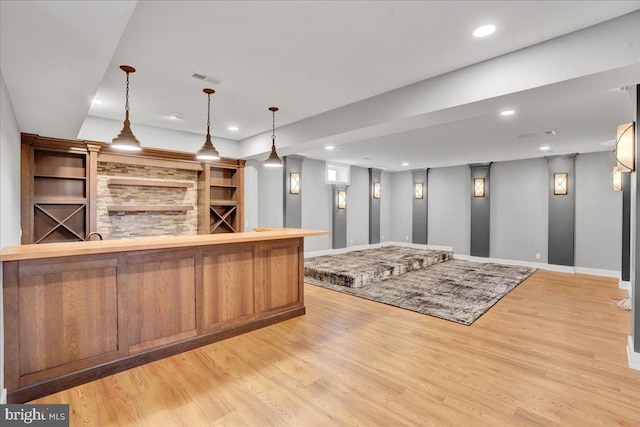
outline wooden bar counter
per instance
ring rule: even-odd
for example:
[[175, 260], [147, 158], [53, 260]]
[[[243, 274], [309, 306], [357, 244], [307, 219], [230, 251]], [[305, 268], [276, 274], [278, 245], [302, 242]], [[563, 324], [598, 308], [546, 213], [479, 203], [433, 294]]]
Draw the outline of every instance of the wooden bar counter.
[[0, 254], [3, 265], [5, 344], [5, 379], [9, 402], [20, 403], [165, 357], [301, 315], [305, 313], [303, 287], [303, 237], [329, 234], [323, 231], [296, 229], [260, 229], [260, 232], [26, 245], [4, 248]]

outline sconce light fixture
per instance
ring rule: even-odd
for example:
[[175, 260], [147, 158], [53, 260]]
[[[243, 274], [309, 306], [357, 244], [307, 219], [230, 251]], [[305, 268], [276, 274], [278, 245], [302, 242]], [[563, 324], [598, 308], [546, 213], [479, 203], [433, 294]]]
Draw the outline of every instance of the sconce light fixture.
[[422, 182], [418, 182], [416, 183], [415, 184], [415, 191], [414, 189], [415, 195], [415, 199], [423, 199], [424, 196], [423, 191], [423, 184]]
[[272, 113], [272, 143], [271, 152], [268, 158], [264, 161], [264, 166], [269, 167], [282, 167], [283, 165], [282, 161], [277, 154], [276, 150], [275, 141], [276, 137], [275, 136], [275, 114], [279, 109], [276, 107], [269, 107], [269, 109]]
[[298, 173], [290, 173], [290, 193], [293, 194], [299, 194], [301, 186], [300, 185], [300, 174]]
[[211, 95], [216, 92], [214, 89], [206, 88], [202, 91], [207, 94], [208, 101], [207, 122], [207, 131], [205, 141], [203, 145], [196, 154], [196, 158], [200, 160], [220, 160], [219, 152], [215, 148], [212, 143], [210, 132], [210, 103]]
[[555, 173], [554, 176], [554, 195], [568, 195], [568, 173]]
[[376, 199], [380, 199], [381, 189], [380, 182], [374, 182], [373, 187], [373, 198]]
[[474, 181], [474, 197], [485, 197], [485, 179], [483, 178], [475, 178]]
[[338, 208], [341, 209], [345, 209], [346, 207], [346, 191], [344, 190], [338, 190]]
[[622, 171], [618, 169], [617, 165], [616, 167], [613, 168], [612, 178], [613, 190], [616, 191], [622, 191]]
[[623, 172], [635, 172], [635, 126], [633, 122], [624, 124], [620, 125], [617, 128], [616, 142], [614, 149], [614, 154], [617, 161], [617, 167]]
[[141, 151], [142, 147], [130, 128], [129, 113], [130, 110], [129, 105], [129, 74], [137, 71], [133, 67], [126, 65], [121, 65], [120, 69], [126, 73], [126, 91], [125, 114], [125, 118], [121, 132], [112, 140], [111, 147], [121, 150], [132, 151]]

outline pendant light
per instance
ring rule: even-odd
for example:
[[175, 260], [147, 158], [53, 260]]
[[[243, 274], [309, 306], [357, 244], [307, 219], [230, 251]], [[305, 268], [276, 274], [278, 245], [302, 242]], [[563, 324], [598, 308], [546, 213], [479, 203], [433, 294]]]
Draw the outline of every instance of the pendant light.
[[266, 167], [283, 167], [282, 161], [279, 157], [276, 152], [275, 143], [275, 112], [279, 110], [277, 107], [269, 107], [269, 111], [271, 111], [273, 116], [272, 123], [272, 143], [271, 152], [268, 158], [265, 160], [264, 165]]
[[200, 160], [219, 160], [220, 158], [219, 153], [212, 144], [210, 132], [210, 100], [211, 94], [215, 93], [215, 89], [206, 88], [202, 91], [207, 94], [208, 100], [207, 125], [207, 130], [206, 139], [203, 145], [196, 155], [196, 158]]
[[133, 67], [126, 65], [121, 65], [120, 69], [126, 73], [126, 93], [125, 114], [125, 118], [123, 128], [117, 137], [112, 140], [111, 147], [121, 150], [132, 151], [141, 151], [142, 147], [130, 128], [129, 113], [129, 74], [137, 71]]

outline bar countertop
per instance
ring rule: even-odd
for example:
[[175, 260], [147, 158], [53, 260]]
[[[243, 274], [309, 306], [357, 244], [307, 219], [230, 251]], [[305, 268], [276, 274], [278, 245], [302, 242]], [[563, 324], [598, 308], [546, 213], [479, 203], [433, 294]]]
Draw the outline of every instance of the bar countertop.
[[156, 249], [165, 249], [250, 242], [265, 240], [275, 240], [327, 235], [328, 231], [313, 230], [292, 228], [257, 228], [252, 232], [243, 232], [222, 234], [183, 236], [149, 237], [139, 238], [96, 241], [32, 244], [4, 247], [0, 253], [1, 262], [40, 259], [59, 257], [149, 250]]

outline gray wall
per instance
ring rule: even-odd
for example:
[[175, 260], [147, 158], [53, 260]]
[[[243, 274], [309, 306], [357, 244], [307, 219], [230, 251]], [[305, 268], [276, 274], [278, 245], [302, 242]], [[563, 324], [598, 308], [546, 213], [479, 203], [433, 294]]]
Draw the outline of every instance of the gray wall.
[[[311, 159], [304, 159], [302, 166], [303, 183], [302, 194], [302, 228], [331, 231], [331, 208], [332, 204], [331, 199], [331, 186], [326, 184], [324, 175], [325, 171], [325, 162]], [[310, 237], [305, 238], [305, 252], [313, 252], [331, 249], [331, 235]]]
[[575, 161], [575, 174], [576, 178], [575, 193], [575, 266], [611, 270], [621, 270], [621, 264], [622, 196], [622, 192], [613, 190], [611, 181], [612, 169], [616, 163], [613, 152], [579, 154]]
[[391, 224], [391, 241], [396, 242], [410, 243], [412, 234], [412, 207], [413, 199], [412, 176], [410, 171], [391, 173], [391, 216], [390, 220]]
[[[547, 259], [548, 196], [547, 191], [547, 165], [544, 158], [494, 163], [491, 168], [491, 241], [490, 254], [492, 258], [517, 260], [546, 263]], [[542, 258], [535, 259], [538, 252]]]
[[258, 211], [259, 215], [258, 222], [258, 227], [283, 227], [283, 168], [269, 168], [263, 166], [263, 162], [259, 162], [257, 167], [258, 173], [258, 189], [259, 193], [258, 204]]
[[[7, 246], [19, 245], [21, 225], [20, 218], [20, 131], [3, 77], [0, 72], [0, 199], [0, 248]], [[2, 292], [0, 292], [0, 391], [4, 390], [4, 334]], [[0, 267], [0, 286], [2, 283], [2, 271]]]
[[368, 201], [370, 192], [369, 189], [369, 174], [368, 169], [364, 168], [351, 166], [350, 170], [350, 185], [347, 190], [347, 246], [352, 246], [367, 245], [369, 238], [369, 222]]
[[393, 174], [389, 172], [381, 172], [381, 187], [380, 210], [380, 226], [381, 242], [392, 241], [392, 233], [391, 229], [392, 225], [392, 178]]
[[428, 208], [429, 240], [427, 244], [453, 247], [454, 252], [458, 254], [469, 255], [470, 245], [470, 207], [471, 189], [469, 167], [466, 165], [453, 167], [429, 169], [429, 175], [427, 197], [429, 197]]

